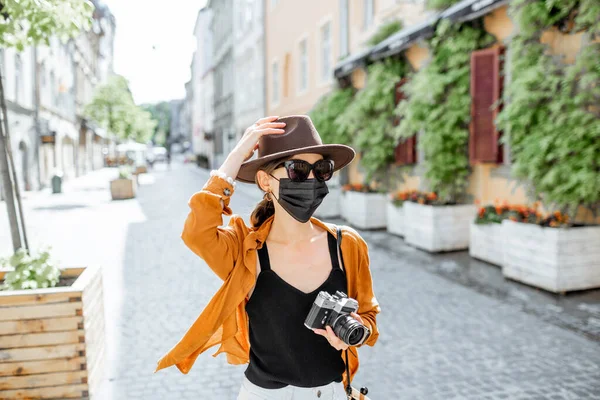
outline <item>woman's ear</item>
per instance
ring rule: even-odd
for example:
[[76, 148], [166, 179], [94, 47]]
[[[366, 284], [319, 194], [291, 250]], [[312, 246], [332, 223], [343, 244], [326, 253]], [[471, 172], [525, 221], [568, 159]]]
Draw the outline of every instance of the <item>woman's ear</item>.
[[269, 176], [265, 171], [261, 170], [259, 170], [256, 175], [256, 180], [260, 188], [265, 192], [269, 192], [271, 188], [270, 187], [270, 181]]

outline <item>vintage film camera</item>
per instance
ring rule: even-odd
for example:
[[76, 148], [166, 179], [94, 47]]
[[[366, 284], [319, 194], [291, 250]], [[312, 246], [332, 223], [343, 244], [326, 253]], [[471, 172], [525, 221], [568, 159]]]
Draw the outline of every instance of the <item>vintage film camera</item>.
[[350, 346], [356, 346], [361, 344], [369, 337], [370, 333], [369, 329], [354, 318], [349, 314], [358, 310], [358, 302], [354, 299], [350, 298], [344, 293], [338, 290], [333, 296], [325, 291], [321, 291], [317, 296], [305, 321], [305, 326], [311, 329], [324, 329], [329, 324], [337, 337]]

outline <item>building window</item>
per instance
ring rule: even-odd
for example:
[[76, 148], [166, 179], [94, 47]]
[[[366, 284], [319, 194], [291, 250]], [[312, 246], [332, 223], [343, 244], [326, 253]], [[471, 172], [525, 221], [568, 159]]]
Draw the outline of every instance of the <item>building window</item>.
[[364, 14], [363, 27], [365, 30], [369, 28], [373, 23], [374, 15], [374, 0], [365, 0], [363, 1], [364, 9]]
[[22, 71], [22, 63], [20, 55], [16, 54], [18, 55], [15, 55], [15, 94], [14, 98], [17, 103], [19, 102], [21, 93], [22, 91], [22, 82], [23, 78]]
[[50, 98], [49, 105], [53, 107], [57, 105], [57, 95], [56, 80], [54, 72], [52, 71], [49, 78], [50, 80]]
[[285, 56], [284, 63], [283, 84], [283, 97], [288, 97], [290, 92], [290, 84], [291, 78], [290, 80], [291, 68], [291, 56], [288, 52]]
[[328, 22], [322, 26], [321, 31], [321, 81], [328, 81], [331, 77], [331, 24], [332, 23]]
[[272, 65], [272, 104], [278, 104], [279, 102], [279, 67], [278, 62], [274, 62]]
[[305, 39], [300, 42], [299, 49], [299, 91], [302, 92], [306, 90], [308, 86], [308, 58], [307, 39]]
[[348, 23], [349, 15], [348, 4], [348, 0], [340, 0], [340, 52], [339, 56], [344, 57], [348, 55], [349, 51], [349, 27]]

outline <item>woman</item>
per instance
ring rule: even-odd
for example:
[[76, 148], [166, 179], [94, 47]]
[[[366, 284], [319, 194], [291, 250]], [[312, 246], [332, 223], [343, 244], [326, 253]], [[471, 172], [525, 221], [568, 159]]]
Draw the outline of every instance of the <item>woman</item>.
[[[247, 129], [242, 138], [218, 171], [211, 172], [211, 177], [201, 191], [193, 195], [189, 203], [191, 211], [186, 221], [182, 237], [187, 246], [204, 260], [224, 282], [220, 289], [177, 345], [159, 361], [156, 371], [175, 364], [183, 373], [189, 372], [197, 356], [211, 346], [221, 344], [216, 354], [225, 352], [231, 364], [249, 363], [238, 399], [346, 399], [342, 379], [346, 380], [343, 353], [349, 346], [334, 334], [331, 328], [310, 330], [303, 324], [318, 293], [342, 291], [359, 302], [359, 310], [351, 315], [369, 330], [370, 334], [364, 343], [373, 345], [378, 337], [376, 315], [381, 310], [373, 293], [366, 242], [353, 230], [344, 226], [341, 250], [346, 269], [341, 269], [336, 246], [336, 228], [311, 217], [328, 192], [326, 184], [334, 172], [352, 162], [354, 151], [345, 145], [324, 145], [308, 116], [264, 117]], [[241, 217], [233, 215], [227, 227], [222, 227], [222, 214], [232, 215], [229, 203], [235, 187], [234, 178], [243, 182], [256, 182], [265, 195], [251, 215], [252, 227], [247, 227]], [[357, 351], [351, 348], [348, 363], [351, 379], [358, 367]], [[247, 161], [257, 148], [259, 152], [257, 159]]]

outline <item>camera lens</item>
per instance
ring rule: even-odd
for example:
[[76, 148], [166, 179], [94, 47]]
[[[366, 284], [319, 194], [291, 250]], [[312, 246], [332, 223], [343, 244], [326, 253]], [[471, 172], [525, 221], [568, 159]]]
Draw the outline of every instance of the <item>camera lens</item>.
[[349, 315], [344, 315], [337, 318], [332, 327], [336, 335], [344, 342], [349, 345], [353, 346], [359, 344], [362, 340], [366, 333], [364, 325], [363, 325], [355, 319]]

